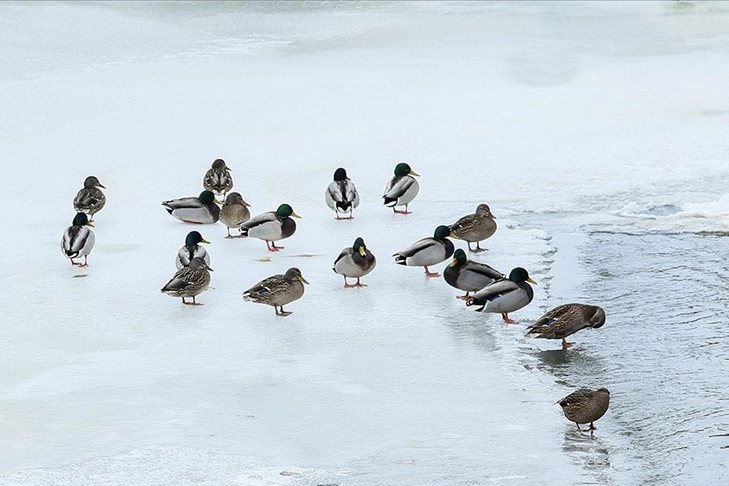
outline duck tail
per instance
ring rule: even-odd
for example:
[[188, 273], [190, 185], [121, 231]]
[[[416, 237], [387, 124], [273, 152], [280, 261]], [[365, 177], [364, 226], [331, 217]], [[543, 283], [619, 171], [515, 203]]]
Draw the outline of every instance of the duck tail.
[[239, 228], [240, 233], [239, 237], [242, 238], [247, 238], [248, 236], [248, 228], [242, 227]]
[[473, 299], [471, 300], [466, 302], [466, 306], [468, 307], [475, 306], [482, 306], [480, 307], [475, 309], [475, 311], [479, 312], [483, 311], [486, 305], [487, 301], [482, 299]]
[[396, 206], [397, 200], [397, 198], [392, 198], [384, 197], [383, 195], [384, 200], [383, 204], [388, 207], [392, 207]]
[[406, 257], [398, 253], [397, 253], [393, 255], [395, 258], [395, 263], [402, 265], [406, 265]]
[[337, 209], [341, 212], [347, 212], [349, 211], [351, 206], [351, 202], [347, 201], [342, 201], [344, 202], [337, 202], [336, 205]]
[[530, 338], [543, 338], [543, 332], [541, 328], [529, 328], [525, 334], [525, 337]]

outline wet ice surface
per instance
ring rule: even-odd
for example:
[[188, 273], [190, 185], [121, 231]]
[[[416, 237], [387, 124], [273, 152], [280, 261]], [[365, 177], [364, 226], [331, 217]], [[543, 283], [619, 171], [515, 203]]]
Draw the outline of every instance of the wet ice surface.
[[[7, 280], [1, 300], [5, 316], [0, 343], [0, 484], [284, 484], [717, 484], [726, 479], [725, 342], [722, 333], [729, 206], [725, 188], [729, 105], [726, 98], [726, 7], [684, 3], [569, 8], [563, 5], [446, 3], [296, 4], [187, 4], [178, 10], [167, 4], [4, 4], [0, 15], [3, 69], [0, 79], [3, 192], [9, 202], [2, 211], [10, 250], [0, 253]], [[390, 255], [475, 209], [480, 201], [490, 204], [500, 228], [477, 258], [505, 272], [522, 265], [538, 280], [533, 304], [513, 315], [521, 324], [505, 327], [499, 317], [468, 312], [445, 282], [390, 263]], [[217, 156], [225, 159], [254, 215], [288, 201], [303, 218], [283, 252], [270, 256], [260, 240], [225, 240], [223, 225], [187, 226], [168, 217], [159, 201], [200, 193], [203, 173]], [[59, 239], [72, 218], [71, 199], [90, 173], [107, 185], [108, 206], [97, 216], [96, 245], [87, 270], [72, 269], [59, 252]], [[191, 228], [211, 240], [212, 289], [199, 296], [205, 306], [185, 307], [158, 291], [174, 272], [173, 257]], [[564, 353], [555, 343], [523, 339], [525, 326], [559, 303], [584, 300], [606, 307], [607, 325], [574, 335], [575, 347]], [[311, 284], [284, 320], [267, 307], [243, 302], [240, 294], [256, 281], [296, 265]], [[613, 401], [594, 438], [578, 433], [554, 402], [580, 386], [609, 387]], [[361, 235], [379, 260], [364, 289], [345, 289], [330, 267], [338, 252]], [[421, 192], [405, 218], [380, 206], [381, 190], [400, 159], [420, 173]], [[336, 222], [324, 202], [323, 191], [337, 166], [346, 166], [364, 199], [353, 221]]]

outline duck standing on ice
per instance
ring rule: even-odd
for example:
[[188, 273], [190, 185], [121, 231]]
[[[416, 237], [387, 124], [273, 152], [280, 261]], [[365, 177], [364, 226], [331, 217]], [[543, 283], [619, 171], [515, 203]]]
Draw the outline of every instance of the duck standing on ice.
[[[408, 204], [415, 198], [419, 191], [419, 184], [413, 176], [420, 176], [406, 163], [402, 162], [397, 164], [394, 170], [394, 176], [388, 182], [385, 187], [383, 198], [383, 204], [388, 207], [392, 207], [394, 212], [400, 214], [411, 214], [408, 210]], [[405, 210], [397, 210], [396, 207], [405, 205]]]

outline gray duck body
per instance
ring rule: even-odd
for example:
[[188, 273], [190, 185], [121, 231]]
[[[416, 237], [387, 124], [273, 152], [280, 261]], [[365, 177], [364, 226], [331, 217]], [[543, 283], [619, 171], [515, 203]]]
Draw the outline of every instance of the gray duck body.
[[[72, 265], [77, 266], [87, 266], [88, 257], [95, 244], [95, 236], [90, 227], [93, 226], [88, 219], [88, 217], [85, 213], [81, 212], [76, 215], [71, 225], [64, 231], [61, 242], [61, 249], [64, 255], [70, 259]], [[84, 256], [84, 264], [74, 262], [74, 258], [79, 258]]]
[[[360, 278], [370, 273], [376, 267], [376, 258], [366, 246], [362, 238], [358, 237], [355, 241], [352, 247], [344, 248], [335, 260], [333, 266], [334, 272], [343, 276], [345, 280], [345, 287], [362, 286], [366, 286], [358, 281]], [[357, 278], [357, 284], [353, 285], [348, 285], [346, 278]]]
[[[453, 287], [468, 292], [475, 292], [480, 290], [497, 280], [506, 276], [488, 265], [470, 260], [460, 261], [455, 256], [464, 252], [460, 249], [455, 252], [453, 262], [447, 266], [443, 272], [443, 276], [446, 282]], [[464, 253], [462, 258], [466, 258]]]

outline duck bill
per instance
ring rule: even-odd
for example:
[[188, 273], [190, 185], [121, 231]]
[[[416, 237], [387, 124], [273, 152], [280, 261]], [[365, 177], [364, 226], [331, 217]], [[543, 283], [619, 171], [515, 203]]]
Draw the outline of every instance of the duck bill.
[[300, 281], [305, 284], [309, 284], [309, 283], [303, 276], [299, 276], [299, 281]]
[[448, 266], [451, 267], [453, 267], [457, 265], [458, 263], [458, 261], [455, 257]]
[[291, 216], [293, 217], [300, 218], [301, 220], [301, 216], [294, 212], [292, 212]]
[[216, 198], [213, 201], [214, 203], [218, 205], [222, 205], [223, 203]]
[[89, 222], [86, 223], [86, 226], [95, 227], [93, 223], [89, 221]]
[[214, 271], [213, 269], [208, 266], [206, 266], [206, 269], [211, 272]]
[[451, 238], [460, 239], [459, 236], [452, 231], [451, 231], [449, 235]]
[[363, 257], [367, 256], [366, 255], [366, 251], [365, 248], [361, 247], [359, 249], [359, 254]]
[[539, 284], [530, 277], [527, 280], [527, 282], [529, 282], [536, 285]]
[[247, 207], [251, 207], [251, 205], [245, 201], [243, 199], [241, 202], [243, 206]]
[[96, 186], [98, 187], [106, 189], [106, 187], [100, 183]]
[[203, 239], [199, 242], [202, 243], [207, 244], [211, 244], [211, 242], [207, 240]]
[[412, 170], [411, 170], [408, 175], [415, 176], [419, 176], [421, 175], [416, 172]]

